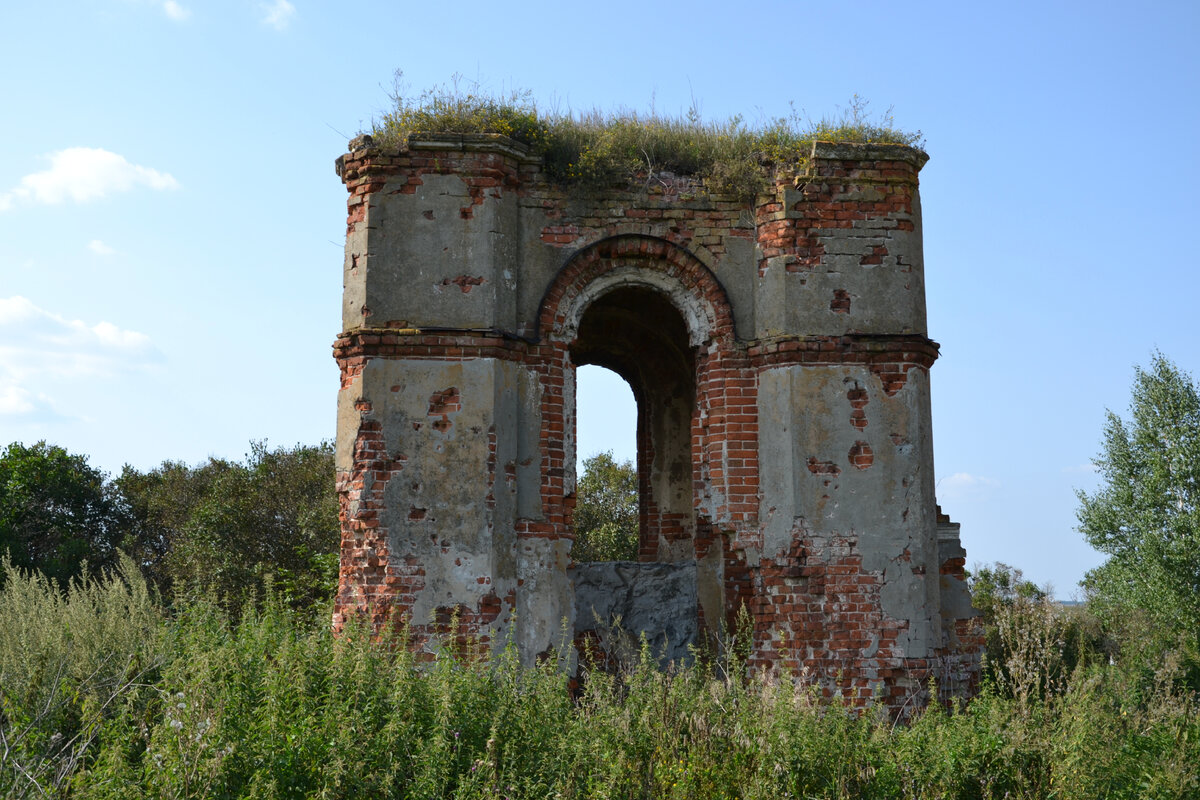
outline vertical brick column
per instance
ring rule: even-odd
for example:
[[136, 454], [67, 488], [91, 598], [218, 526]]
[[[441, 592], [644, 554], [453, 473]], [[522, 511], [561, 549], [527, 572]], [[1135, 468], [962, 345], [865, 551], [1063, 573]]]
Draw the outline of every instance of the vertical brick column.
[[407, 626], [413, 646], [429, 655], [433, 636], [455, 631], [460, 642], [487, 651], [503, 644], [520, 581], [516, 556], [517, 482], [528, 342], [504, 331], [515, 327], [515, 291], [510, 276], [517, 251], [496, 230], [515, 227], [515, 186], [523, 151], [503, 137], [431, 136], [400, 151], [383, 151], [361, 136], [337, 165], [349, 192], [342, 332], [334, 349], [343, 376], [339, 402], [337, 467], [343, 531], [340, 575], [334, 622], [339, 628], [352, 616], [361, 616], [377, 628], [386, 624]]
[[878, 694], [900, 706], [952, 647], [941, 609], [939, 542], [936, 523], [928, 372], [938, 348], [927, 338], [917, 174], [926, 156], [906, 147], [817, 143], [805, 174], [777, 186], [776, 194], [756, 208], [760, 257], [755, 340], [748, 353], [757, 370], [759, 392], [762, 553], [753, 581], [757, 652], [760, 663], [782, 663], [818, 676], [827, 693], [866, 703]]

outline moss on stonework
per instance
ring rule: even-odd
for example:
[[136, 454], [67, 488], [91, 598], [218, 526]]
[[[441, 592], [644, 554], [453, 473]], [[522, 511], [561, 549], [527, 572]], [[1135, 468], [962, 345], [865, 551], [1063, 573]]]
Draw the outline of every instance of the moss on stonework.
[[923, 148], [923, 134], [895, 129], [890, 111], [874, 119], [867, 114], [867, 102], [856, 95], [838, 117], [806, 122], [798, 112], [750, 127], [739, 115], [721, 122], [704, 122], [695, 108], [679, 118], [625, 109], [609, 112], [595, 110], [581, 114], [540, 110], [528, 91], [516, 91], [500, 96], [482, 92], [478, 84], [455, 79], [449, 86], [438, 86], [412, 98], [397, 85], [392, 94], [393, 108], [373, 123], [370, 133], [378, 146], [403, 149], [411, 135], [421, 133], [488, 133], [505, 135], [525, 145], [543, 160], [548, 176], [565, 185], [580, 188], [599, 188], [665, 173], [698, 177], [708, 192], [748, 199], [769, 187], [779, 174], [793, 175], [804, 168], [814, 141], [895, 144]]

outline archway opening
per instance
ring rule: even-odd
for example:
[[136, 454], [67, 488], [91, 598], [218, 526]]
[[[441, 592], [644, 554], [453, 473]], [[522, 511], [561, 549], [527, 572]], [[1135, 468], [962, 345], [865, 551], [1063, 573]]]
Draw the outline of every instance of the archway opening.
[[638, 560], [645, 562], [675, 562], [694, 559], [695, 516], [693, 494], [692, 416], [695, 403], [695, 362], [685, 321], [677, 309], [660, 293], [644, 287], [625, 286], [609, 291], [592, 302], [583, 313], [570, 353], [576, 367], [595, 365], [611, 370], [629, 383], [637, 408]]

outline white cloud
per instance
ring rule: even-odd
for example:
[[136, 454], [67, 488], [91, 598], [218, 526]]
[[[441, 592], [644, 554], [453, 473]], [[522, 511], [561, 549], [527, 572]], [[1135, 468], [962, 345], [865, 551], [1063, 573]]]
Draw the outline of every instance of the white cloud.
[[50, 155], [50, 169], [26, 175], [17, 187], [0, 197], [0, 211], [8, 209], [17, 201], [47, 204], [56, 204], [68, 199], [77, 202], [85, 202], [103, 197], [110, 193], [126, 191], [139, 187], [161, 190], [177, 189], [179, 185], [175, 178], [169, 174], [147, 167], [131, 163], [122, 156], [100, 148], [75, 147], [58, 151]]
[[[88, 329], [90, 334], [94, 335], [95, 339], [104, 346], [130, 352], [145, 350], [150, 344], [149, 338], [143, 334], [133, 331], [123, 330], [105, 321], [102, 321]], [[76, 322], [71, 325], [81, 324]]]
[[32, 394], [21, 387], [9, 385], [10, 386], [0, 386], [0, 416], [7, 415], [18, 415], [30, 413], [35, 409]]
[[0, 420], [20, 426], [26, 430], [26, 434], [20, 434], [15, 438], [21, 438], [49, 423], [61, 422], [72, 419], [87, 419], [84, 413], [63, 413], [54, 400], [42, 391], [32, 392], [22, 387], [13, 385], [6, 380], [2, 369], [0, 369]]
[[0, 298], [0, 396], [5, 413], [18, 413], [31, 408], [37, 398], [48, 399], [49, 385], [54, 384], [74, 396], [87, 389], [79, 384], [84, 379], [108, 378], [154, 365], [162, 360], [162, 354], [145, 334], [124, 329], [105, 321], [89, 324], [81, 320], [72, 320], [41, 308], [25, 297]]
[[277, 31], [281, 31], [287, 28], [295, 12], [295, 7], [287, 0], [277, 0], [269, 6], [264, 6], [265, 15], [262, 20], [263, 23], [272, 27]]
[[173, 0], [166, 0], [163, 4], [163, 9], [168, 17], [173, 20], [179, 22], [187, 20], [191, 14], [190, 10], [183, 7]]
[[97, 239], [89, 242], [87, 246], [89, 250], [95, 254], [102, 256], [110, 256], [116, 254], [116, 250], [102, 241]]
[[964, 472], [958, 472], [939, 482], [939, 487], [956, 488], [961, 488], [979, 486], [996, 486], [1000, 483], [994, 479], [983, 476], [979, 476]]
[[11, 298], [0, 298], [0, 329], [8, 325], [27, 321], [33, 318], [40, 310], [31, 302], [21, 296], [15, 296]]
[[6, 419], [10, 423], [26, 426], [28, 430], [36, 430], [40, 425], [67, 420], [72, 418], [83, 419], [82, 415], [63, 414], [54, 401], [43, 392], [32, 392], [24, 388], [6, 382], [0, 369], [0, 420]]
[[971, 474], [966, 472], [959, 472], [937, 481], [936, 494], [939, 502], [960, 502], [982, 497], [1000, 485], [999, 481], [989, 477]]

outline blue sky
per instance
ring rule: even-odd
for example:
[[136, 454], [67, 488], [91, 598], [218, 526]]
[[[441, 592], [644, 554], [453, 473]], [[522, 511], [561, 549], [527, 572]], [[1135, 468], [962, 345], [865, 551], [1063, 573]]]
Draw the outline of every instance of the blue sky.
[[[708, 119], [740, 114], [751, 121], [785, 115], [791, 102], [811, 116], [834, 114], [857, 92], [878, 112], [893, 105], [898, 125], [924, 131], [931, 160], [921, 174], [930, 334], [943, 348], [932, 373], [936, 464], [941, 504], [962, 526], [970, 562], [1007, 561], [1066, 598], [1087, 569], [1102, 560], [1074, 531], [1075, 488], [1091, 489], [1105, 408], [1125, 413], [1133, 370], [1158, 348], [1186, 371], [1200, 372], [1198, 219], [1200, 100], [1200, 3], [1028, 3], [653, 3], [314, 3], [301, 0], [86, 0], [3, 5], [0, 19], [0, 442], [49, 439], [107, 469], [245, 455], [251, 438], [287, 445], [333, 437], [337, 372], [329, 350], [338, 327], [345, 195], [332, 167], [348, 140], [384, 110], [396, 68], [415, 91], [463, 74], [496, 91], [524, 87], [547, 106], [686, 110], [695, 102]], [[604, 384], [587, 382], [581, 392], [581, 448], [632, 456], [632, 424]]]

